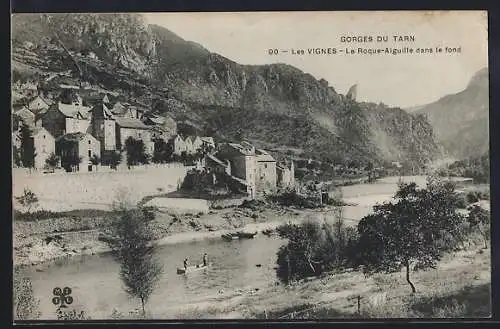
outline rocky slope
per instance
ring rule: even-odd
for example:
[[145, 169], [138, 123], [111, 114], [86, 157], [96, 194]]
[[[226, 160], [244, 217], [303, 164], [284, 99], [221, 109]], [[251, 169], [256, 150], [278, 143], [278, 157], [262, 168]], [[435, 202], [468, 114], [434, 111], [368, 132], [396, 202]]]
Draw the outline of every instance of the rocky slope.
[[471, 79], [467, 87], [459, 93], [445, 96], [437, 101], [419, 109], [414, 113], [426, 115], [431, 123], [438, 138], [449, 153], [459, 159], [464, 159], [470, 157], [476, 157], [481, 155], [488, 151], [489, 147], [489, 102], [488, 79], [488, 69], [484, 68], [477, 72]]
[[[247, 139], [271, 149], [292, 150], [322, 159], [352, 159], [375, 162], [412, 160], [415, 166], [433, 159], [439, 152], [431, 127], [424, 116], [413, 116], [398, 108], [390, 108], [381, 104], [359, 103], [336, 92], [328, 83], [289, 65], [279, 64], [252, 66], [241, 65], [207, 50], [198, 44], [184, 40], [163, 27], [146, 25], [140, 15], [85, 14], [55, 15], [13, 15], [13, 65], [16, 76], [21, 77], [29, 73], [40, 78], [54, 72], [71, 70], [75, 81], [82, 80], [119, 93], [122, 98], [140, 100], [155, 112], [172, 116], [179, 122], [187, 122], [197, 130], [220, 138]], [[98, 58], [74, 55], [72, 61], [67, 52], [75, 54], [92, 51]], [[28, 44], [32, 54], [28, 56], [20, 50]], [[43, 67], [32, 58], [47, 64]]]

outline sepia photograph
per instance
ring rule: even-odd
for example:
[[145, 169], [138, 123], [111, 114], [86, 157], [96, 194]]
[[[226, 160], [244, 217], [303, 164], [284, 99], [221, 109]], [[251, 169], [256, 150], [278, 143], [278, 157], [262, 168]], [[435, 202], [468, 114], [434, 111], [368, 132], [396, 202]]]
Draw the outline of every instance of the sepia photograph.
[[247, 319], [270, 320], [469, 319], [483, 319], [492, 317], [491, 290], [488, 20], [487, 11], [299, 11], [283, 12], [27, 13], [11, 15], [11, 87], [13, 322], [32, 321]]

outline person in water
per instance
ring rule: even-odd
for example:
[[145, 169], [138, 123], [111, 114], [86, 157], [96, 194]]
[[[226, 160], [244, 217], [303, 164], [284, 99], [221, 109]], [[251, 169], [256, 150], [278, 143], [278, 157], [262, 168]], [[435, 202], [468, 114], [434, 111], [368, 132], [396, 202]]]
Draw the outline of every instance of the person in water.
[[187, 271], [188, 263], [188, 259], [186, 258], [185, 257], [184, 261], [183, 265], [184, 263], [184, 267]]
[[203, 258], [203, 266], [208, 266], [207, 253], [204, 253]]

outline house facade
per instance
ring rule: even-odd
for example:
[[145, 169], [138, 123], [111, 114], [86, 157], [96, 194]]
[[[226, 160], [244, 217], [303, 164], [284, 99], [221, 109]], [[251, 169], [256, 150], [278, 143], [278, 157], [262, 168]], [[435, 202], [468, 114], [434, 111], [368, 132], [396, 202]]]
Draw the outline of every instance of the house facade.
[[144, 115], [145, 110], [144, 109], [126, 102], [121, 102], [117, 101], [111, 109], [111, 111], [115, 117], [118, 117], [132, 119], [142, 119]]
[[46, 161], [53, 152], [55, 155], [55, 138], [51, 135], [49, 131], [42, 127], [34, 129], [32, 136], [35, 149], [34, 167], [37, 169], [43, 169], [46, 165]]
[[[90, 160], [94, 156], [101, 157], [101, 149], [100, 142], [94, 137], [88, 133], [75, 132], [77, 133], [69, 133], [61, 136], [56, 139], [56, 154], [61, 157], [61, 166], [70, 172], [77, 171], [86, 172], [93, 171], [96, 169]], [[79, 157], [81, 161], [75, 161]]]
[[191, 139], [192, 147], [194, 153], [198, 153], [197, 152], [202, 150], [203, 143], [200, 137], [196, 136], [190, 136], [189, 138]]
[[[32, 128], [36, 126], [37, 121], [36, 120], [36, 115], [26, 107], [24, 107], [14, 113], [12, 117], [12, 127], [13, 131], [17, 131], [21, 129], [21, 127], [23, 124], [27, 126]], [[38, 120], [38, 124], [40, 127], [41, 123], [41, 120]]]
[[152, 130], [139, 119], [121, 118], [115, 118], [116, 126], [116, 146], [118, 150], [123, 150], [125, 146], [125, 141], [130, 137], [131, 137], [137, 140], [142, 140], [144, 143], [146, 148], [146, 152], [150, 154], [154, 153], [154, 143], [152, 140]]
[[42, 126], [45, 128], [56, 138], [68, 133], [75, 133], [77, 132], [86, 133], [90, 132], [90, 126], [89, 113], [91, 109], [87, 107], [69, 104], [66, 104], [58, 102], [60, 103], [53, 104], [42, 117]]
[[40, 96], [38, 96], [28, 103], [27, 108], [35, 113], [38, 112], [42, 112], [48, 110], [50, 106], [49, 103], [50, 102], [45, 100]]
[[262, 149], [258, 149], [255, 153], [256, 162], [257, 168], [256, 187], [258, 193], [275, 191], [277, 186], [276, 161], [269, 153]]
[[200, 139], [204, 148], [209, 149], [215, 149], [216, 146], [213, 137], [200, 137]]
[[256, 191], [257, 163], [255, 153], [255, 149], [252, 145], [248, 144], [225, 143], [225, 144], [220, 145], [219, 151], [214, 155], [219, 159], [224, 160], [222, 161], [228, 160], [230, 164], [230, 169], [231, 175], [244, 181], [247, 188], [248, 195], [253, 198], [256, 196]]
[[284, 188], [294, 186], [295, 184], [295, 169], [294, 162], [290, 160], [290, 165], [289, 165], [285, 163], [280, 163], [276, 165], [277, 182], [277, 186]]
[[184, 139], [185, 149], [186, 147], [186, 153], [191, 155], [195, 153], [195, 151], [193, 145], [192, 140], [189, 136]]
[[95, 138], [100, 141], [101, 147], [101, 154], [103, 155], [108, 152], [115, 151], [117, 147], [116, 146], [117, 139], [116, 138], [116, 123], [111, 112], [105, 104], [101, 103], [93, 107], [91, 111], [91, 119], [92, 133]]
[[176, 135], [176, 136], [171, 139], [170, 139], [169, 143], [173, 144], [172, 145], [173, 153], [174, 154], [179, 156], [185, 152], [187, 153], [187, 149], [185, 141], [182, 137], [181, 135]]
[[224, 160], [226, 161], [221, 160], [214, 156], [210, 154], [207, 154], [202, 161], [202, 166], [210, 172], [213, 173], [226, 173], [226, 174], [231, 176], [231, 164], [229, 160]]

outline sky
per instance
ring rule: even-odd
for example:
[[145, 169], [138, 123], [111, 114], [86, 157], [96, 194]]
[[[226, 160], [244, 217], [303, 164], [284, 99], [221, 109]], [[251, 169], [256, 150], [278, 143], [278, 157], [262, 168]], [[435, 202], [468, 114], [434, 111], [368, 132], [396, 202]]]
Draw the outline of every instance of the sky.
[[[319, 79], [323, 78], [339, 93], [345, 94], [351, 85], [357, 84], [357, 98], [362, 101], [381, 102], [393, 106], [408, 107], [422, 105], [432, 102], [445, 95], [459, 92], [464, 89], [475, 72], [488, 66], [487, 15], [485, 11], [381, 12], [275, 12], [231, 13], [143, 13], [148, 23], [163, 26], [186, 40], [197, 42], [210, 51], [215, 52], [240, 64], [260, 64], [283, 63], [290, 64]], [[356, 52], [360, 49], [387, 48], [413, 48], [413, 54], [382, 55], [345, 54], [345, 48], [352, 49]], [[308, 48], [329, 48], [344, 49], [344, 53], [333, 55], [307, 55]], [[344, 37], [364, 37], [372, 37], [373, 42], [342, 42]], [[414, 41], [394, 42], [393, 36], [412, 36]], [[416, 54], [416, 48], [433, 48], [433, 54]], [[288, 50], [287, 54], [269, 55], [268, 49]], [[460, 53], [447, 53], [444, 47], [455, 48], [460, 47]], [[376, 42], [378, 36], [388, 36], [389, 42]], [[291, 49], [305, 51], [305, 55], [292, 55]], [[436, 54], [435, 47], [441, 47], [444, 51]]]

